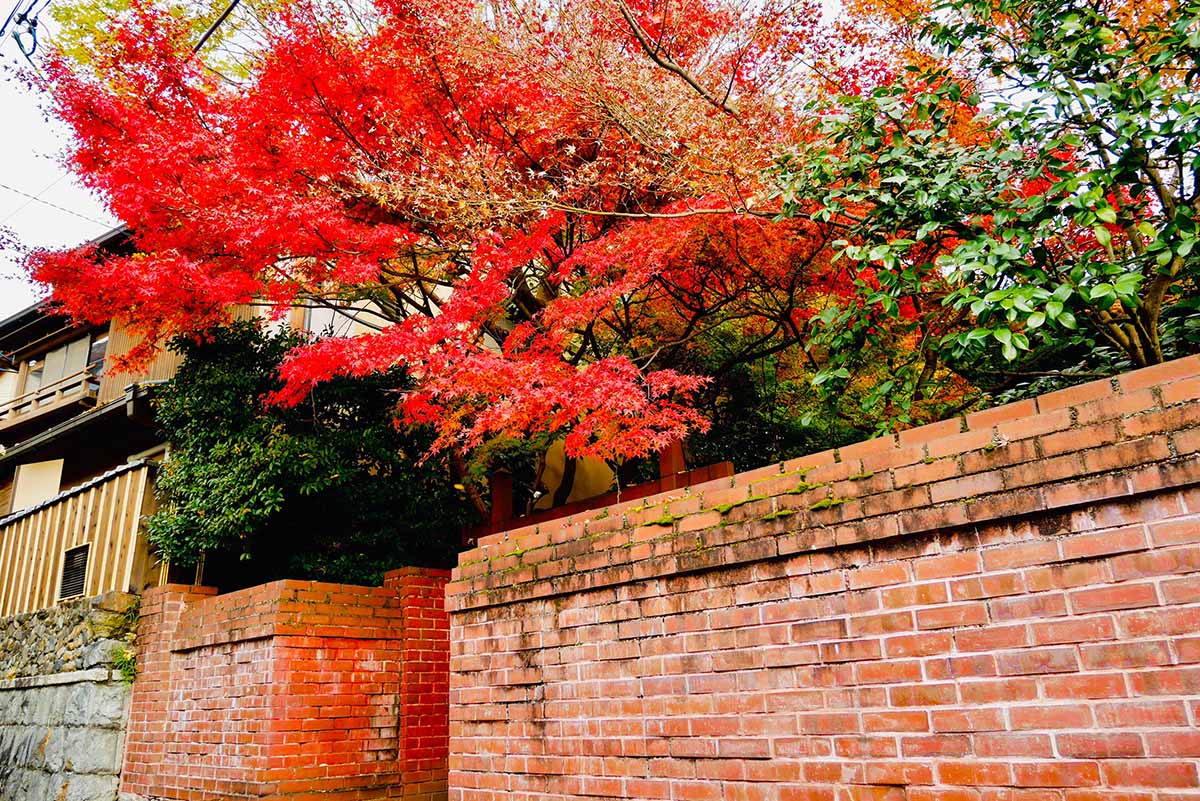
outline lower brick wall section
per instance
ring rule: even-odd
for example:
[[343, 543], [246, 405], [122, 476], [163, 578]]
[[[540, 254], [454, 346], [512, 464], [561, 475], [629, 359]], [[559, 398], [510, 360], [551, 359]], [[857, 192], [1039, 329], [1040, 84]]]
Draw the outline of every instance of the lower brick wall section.
[[594, 589], [565, 596], [457, 613], [454, 617], [451, 801], [611, 798], [710, 801], [1135, 801], [1200, 798], [1200, 546], [1200, 491], [1190, 490], [1048, 516]]
[[446, 798], [448, 618], [442, 609], [446, 572], [408, 568], [388, 574], [382, 589], [285, 580], [218, 597], [212, 588], [170, 586], [146, 592], [139, 631], [140, 673], [134, 687], [121, 789], [123, 799], [147, 798], [192, 801], [215, 799], [277, 799], [339, 801], [394, 798], [434, 801]]

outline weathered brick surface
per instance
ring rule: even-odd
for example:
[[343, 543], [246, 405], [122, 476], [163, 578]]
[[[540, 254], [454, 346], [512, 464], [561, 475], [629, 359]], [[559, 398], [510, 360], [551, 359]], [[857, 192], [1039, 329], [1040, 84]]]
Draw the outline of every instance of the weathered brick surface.
[[403, 798], [430, 801], [446, 798], [448, 620], [443, 609], [445, 572], [407, 569], [389, 574], [382, 589], [285, 580], [218, 597], [211, 588], [169, 587], [147, 591], [139, 633], [140, 675], [134, 687], [122, 780], [123, 797], [204, 801], [208, 799], [352, 799]]
[[612, 798], [734, 801], [1177, 801], [1200, 798], [1200, 495], [1199, 358], [1190, 359], [803, 460], [580, 517], [492, 536], [464, 556], [451, 584], [451, 801]]

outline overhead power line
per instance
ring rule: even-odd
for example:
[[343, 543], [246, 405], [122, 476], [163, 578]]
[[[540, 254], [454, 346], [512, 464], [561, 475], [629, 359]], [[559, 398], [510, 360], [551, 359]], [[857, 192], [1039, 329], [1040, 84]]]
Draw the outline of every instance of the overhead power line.
[[192, 49], [193, 54], [198, 53], [208, 40], [225, 21], [241, 1], [239, 0], [232, 0], [222, 13], [210, 26], [202, 35]]
[[[7, 185], [0, 182], [0, 189], [4, 189], [27, 198], [28, 202], [12, 212], [0, 222], [2, 224], [27, 206], [29, 202], [36, 202], [59, 211], [104, 227], [110, 227], [109, 223], [103, 222], [73, 210], [56, 204], [39, 197]], [[42, 191], [48, 191], [58, 180]]]

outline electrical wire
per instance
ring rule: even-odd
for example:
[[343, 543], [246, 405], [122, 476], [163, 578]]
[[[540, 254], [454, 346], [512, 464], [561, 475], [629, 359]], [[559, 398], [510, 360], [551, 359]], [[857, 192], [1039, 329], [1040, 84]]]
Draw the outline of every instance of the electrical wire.
[[[43, 5], [34, 12], [39, 0], [29, 0], [24, 11], [20, 11], [23, 0], [17, 0], [0, 27], [0, 42], [12, 25], [12, 37], [30, 65], [37, 69], [31, 57], [36, 52], [38, 44], [37, 31], [38, 16], [49, 6], [51, 0], [40, 0]], [[23, 191], [0, 183], [0, 187], [28, 199], [0, 221], [1, 226], [31, 204], [35, 202], [104, 227], [110, 227], [110, 225], [83, 214], [42, 199], [41, 196], [51, 189], [65, 177], [66, 172], [35, 195]], [[238, 6], [242, 0], [232, 0], [219, 16], [206, 30], [192, 48], [193, 55], [198, 52]], [[31, 38], [31, 45], [27, 51], [16, 27], [25, 25], [25, 31]]]
[[[28, 202], [12, 212], [2, 220], [0, 220], [1, 225], [28, 205], [29, 202], [36, 202], [57, 210], [104, 227], [111, 227], [110, 224], [102, 222], [81, 213], [45, 200], [39, 197], [7, 185], [0, 182], [0, 189], [4, 189], [29, 199]], [[43, 193], [54, 185], [52, 183]]]
[[222, 13], [202, 35], [191, 51], [196, 54], [223, 23], [239, 4], [241, 0], [232, 0]]
[[[39, 16], [48, 6], [51, 0], [30, 0], [23, 11], [20, 11], [22, 0], [18, 0], [0, 28], [0, 38], [8, 31], [11, 25], [11, 37], [16, 44], [18, 49], [33, 69], [40, 74], [40, 70], [32, 58], [39, 45], [38, 28]], [[40, 1], [42, 6], [37, 7]]]
[[2, 36], [7, 32], [9, 25], [13, 23], [14, 19], [20, 19], [24, 17], [33, 6], [37, 0], [30, 0], [25, 12], [19, 12], [22, 4], [22, 0], [18, 0], [9, 13], [4, 22], [0, 27], [0, 36]]
[[[36, 198], [30, 197], [23, 203], [0, 220], [0, 226], [3, 225], [34, 202]], [[36, 193], [36, 197], [40, 198], [64, 179], [68, 174], [62, 173], [48, 185]]]

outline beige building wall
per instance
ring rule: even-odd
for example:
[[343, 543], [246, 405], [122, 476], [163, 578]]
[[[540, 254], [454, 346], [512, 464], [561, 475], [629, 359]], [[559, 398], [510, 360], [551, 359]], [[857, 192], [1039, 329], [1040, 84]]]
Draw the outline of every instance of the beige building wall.
[[13, 490], [11, 511], [16, 511], [32, 507], [57, 495], [60, 490], [64, 459], [58, 459], [47, 461], [30, 463], [19, 465], [16, 471], [15, 485]]

